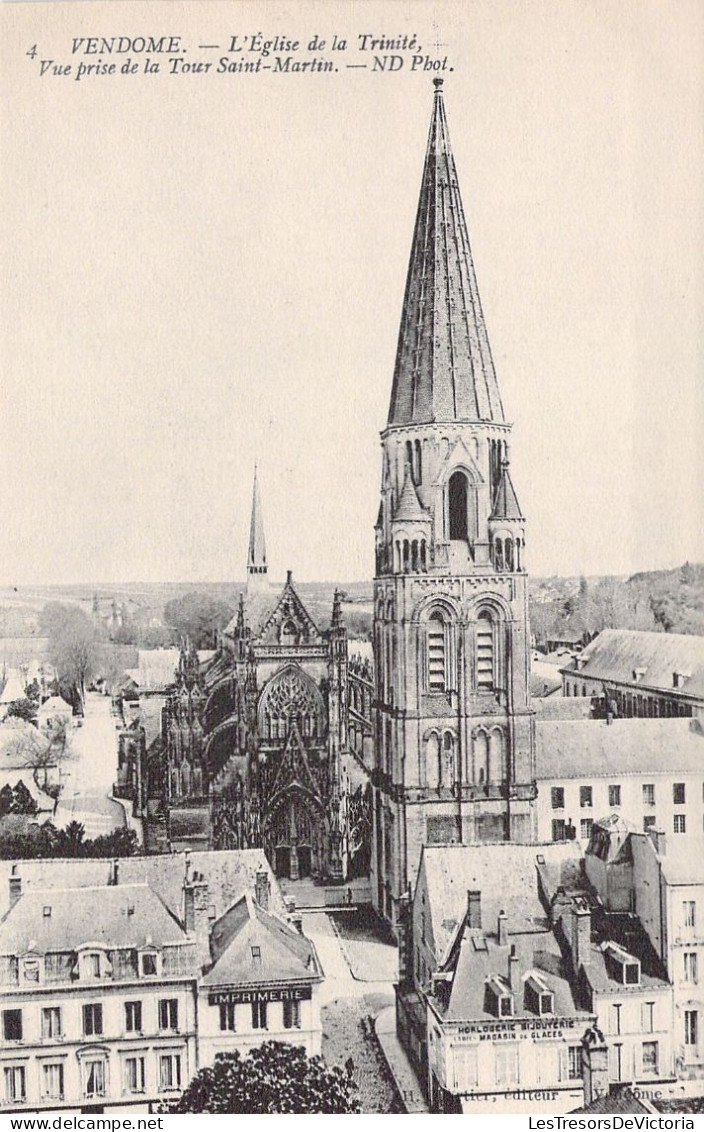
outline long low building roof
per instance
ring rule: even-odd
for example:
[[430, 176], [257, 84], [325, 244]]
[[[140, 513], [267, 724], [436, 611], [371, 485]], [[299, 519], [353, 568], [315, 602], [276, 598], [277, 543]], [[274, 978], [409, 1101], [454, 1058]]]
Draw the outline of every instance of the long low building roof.
[[[563, 674], [615, 682], [631, 684], [664, 691], [677, 691], [681, 694], [704, 697], [704, 637], [686, 634], [676, 634], [620, 629], [605, 629], [581, 652], [576, 668], [562, 668]], [[683, 678], [676, 689], [673, 678], [675, 672]]]
[[610, 722], [593, 720], [536, 720], [536, 775], [538, 782], [574, 778], [585, 779], [608, 776], [704, 773], [704, 730], [699, 719], [677, 718], [627, 718]]

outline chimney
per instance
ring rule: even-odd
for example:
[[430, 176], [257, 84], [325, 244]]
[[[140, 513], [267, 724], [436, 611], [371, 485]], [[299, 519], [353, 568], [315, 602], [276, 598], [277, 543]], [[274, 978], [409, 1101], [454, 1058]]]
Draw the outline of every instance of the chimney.
[[499, 946], [506, 946], [508, 941], [507, 922], [507, 915], [503, 909], [499, 912], [498, 921], [498, 929], [497, 933]]
[[575, 902], [572, 906], [572, 938], [571, 942], [573, 966], [576, 974], [586, 961], [591, 942], [591, 910], [585, 902]]
[[292, 585], [293, 571], [291, 570], [287, 570], [287, 574], [286, 581], [288, 585]]
[[518, 989], [518, 974], [519, 960], [516, 951], [516, 945], [512, 943], [509, 957], [508, 970], [508, 981], [511, 992], [516, 995]]
[[481, 916], [481, 892], [474, 890], [468, 890], [467, 895], [467, 927], [474, 928], [480, 929], [482, 927]]
[[269, 911], [270, 884], [269, 875], [266, 870], [262, 869], [257, 871], [255, 879], [255, 898], [256, 902], [262, 910]]
[[210, 960], [210, 950], [209, 941], [210, 923], [208, 899], [209, 893], [209, 885], [201, 873], [194, 872], [192, 878], [184, 881], [184, 921], [186, 932], [194, 937], [198, 945], [199, 960], [204, 967]]
[[112, 862], [110, 879], [109, 884], [116, 887], [119, 883], [119, 858], [113, 858]]
[[299, 933], [297, 934], [303, 935], [303, 929], [302, 916], [299, 912], [298, 914], [291, 916], [291, 924], [294, 929]]
[[16, 874], [17, 866], [13, 864], [11, 875], [9, 879], [9, 908], [12, 908], [20, 898], [22, 894], [22, 882], [20, 877]]
[[659, 830], [651, 827], [647, 832], [651, 840], [656, 851], [660, 856], [664, 856], [666, 852], [666, 836], [664, 830]]
[[582, 1069], [584, 1096], [584, 1105], [590, 1105], [600, 1097], [609, 1093], [609, 1080], [608, 1049], [603, 1033], [594, 1025], [587, 1029], [582, 1039]]

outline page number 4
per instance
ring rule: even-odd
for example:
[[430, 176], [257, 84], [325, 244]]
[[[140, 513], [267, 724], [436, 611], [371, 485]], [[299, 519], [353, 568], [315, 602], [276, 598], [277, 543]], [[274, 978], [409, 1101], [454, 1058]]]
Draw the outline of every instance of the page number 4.
[[32, 59], [36, 57], [37, 51], [37, 45], [33, 45], [30, 50], [25, 54]]

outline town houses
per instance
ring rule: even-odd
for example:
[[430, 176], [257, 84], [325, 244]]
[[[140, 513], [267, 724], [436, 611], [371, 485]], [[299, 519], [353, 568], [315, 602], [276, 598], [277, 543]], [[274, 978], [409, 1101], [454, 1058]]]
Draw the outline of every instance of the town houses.
[[303, 1047], [309, 1055], [320, 1053], [321, 1027], [318, 993], [324, 974], [314, 946], [288, 914], [276, 880], [261, 850], [132, 858], [118, 861], [60, 860], [3, 862], [0, 870], [3, 914], [0, 924], [0, 1110], [144, 1111], [179, 1094], [200, 1067], [211, 1064], [218, 1052], [245, 1050], [270, 1038]]

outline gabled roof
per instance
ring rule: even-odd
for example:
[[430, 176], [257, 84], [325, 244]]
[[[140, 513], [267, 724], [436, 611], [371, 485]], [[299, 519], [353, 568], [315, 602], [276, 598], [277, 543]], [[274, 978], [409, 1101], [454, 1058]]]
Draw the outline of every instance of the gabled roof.
[[457, 952], [452, 958], [453, 974], [447, 1007], [441, 1011], [446, 1021], [490, 1020], [497, 1017], [486, 997], [486, 985], [494, 982], [499, 993], [511, 994], [507, 978], [512, 947], [518, 963], [518, 986], [515, 995], [514, 1017], [531, 1016], [531, 1012], [524, 1003], [524, 977], [538, 977], [545, 982], [547, 991], [554, 995], [554, 1014], [558, 1017], [578, 1016], [586, 1024], [590, 1015], [582, 1010], [570, 981], [570, 969], [550, 928], [538, 933], [510, 935], [506, 945], [500, 945], [492, 932], [485, 933], [480, 949], [475, 946], [476, 932], [466, 927], [460, 938]]
[[[589, 1103], [570, 1111], [574, 1113], [613, 1114], [634, 1114], [651, 1113], [655, 1110], [652, 1105], [638, 1097], [627, 1087], [614, 1092], [611, 1091], [599, 1096]], [[693, 1111], [687, 1107], [686, 1112]]]
[[26, 691], [24, 682], [19, 673], [9, 671], [0, 695], [0, 704], [9, 704], [26, 697]]
[[638, 718], [616, 719], [611, 723], [601, 720], [553, 720], [537, 718], [536, 723], [536, 777], [538, 781], [629, 775], [689, 773], [704, 773], [704, 733], [699, 720], [684, 718]]
[[60, 696], [52, 696], [42, 703], [38, 710], [39, 717], [48, 718], [54, 716], [72, 717], [73, 713], [72, 707]]
[[260, 624], [254, 635], [254, 640], [264, 642], [274, 633], [277, 642], [276, 630], [279, 623], [285, 620], [292, 620], [301, 630], [307, 642], [314, 642], [321, 639], [321, 635], [313, 619], [307, 610], [294, 587], [290, 570], [286, 582], [279, 596], [269, 614]]
[[[208, 885], [208, 902], [220, 916], [246, 891], [255, 889], [257, 873], [266, 871], [271, 885], [270, 907], [277, 915], [286, 915], [286, 909], [281, 890], [262, 849], [247, 850], [193, 851], [186, 853], [160, 854], [123, 858], [118, 861], [119, 878], [117, 887], [138, 884], [148, 884], [176, 917], [181, 919], [183, 914], [183, 885], [187, 870], [201, 874]], [[8, 909], [9, 877], [20, 877], [23, 892], [65, 888], [83, 888], [108, 885], [114, 864], [108, 859], [51, 859], [0, 860], [0, 917]]]
[[[580, 858], [580, 849], [574, 842], [524, 845], [505, 843], [465, 846], [451, 845], [423, 847], [418, 884], [425, 882], [436, 957], [442, 963], [460, 924], [464, 922], [467, 907], [468, 891], [479, 891], [481, 895], [481, 921], [488, 931], [494, 931], [500, 910], [506, 911], [508, 930], [512, 932], [545, 931], [547, 924], [545, 913], [538, 894], [536, 872], [539, 854], [545, 861], [557, 863]], [[501, 884], [497, 886], [496, 877], [501, 877]]]
[[435, 95], [402, 314], [388, 421], [388, 426], [439, 421], [505, 421], [480, 299], [443, 102], [442, 79], [434, 79]]
[[406, 521], [428, 521], [429, 516], [420, 503], [409, 468], [406, 467], [404, 482], [398, 504], [393, 517], [395, 522]]
[[[580, 654], [579, 677], [593, 678], [624, 683], [700, 697], [704, 697], [704, 637], [700, 636], [621, 629], [604, 629]], [[674, 689], [673, 673], [680, 673], [685, 677], [680, 687]], [[637, 681], [634, 676], [636, 670], [641, 670]], [[574, 674], [573, 669], [563, 669], [568, 674]]]
[[32, 950], [40, 953], [75, 950], [88, 943], [98, 943], [110, 948], [139, 947], [151, 942], [156, 948], [168, 943], [186, 942], [188, 938], [182, 926], [166, 907], [154, 890], [145, 884], [95, 888], [34, 890], [22, 894], [0, 923], [0, 954], [23, 954], [32, 942]]
[[211, 935], [211, 951], [213, 965], [203, 978], [203, 985], [211, 987], [261, 985], [291, 981], [318, 981], [323, 977], [315, 948], [311, 941], [259, 906], [247, 892], [213, 925]]
[[524, 519], [521, 511], [507, 465], [502, 468], [501, 477], [494, 496], [491, 518], [496, 520], [501, 519]]

